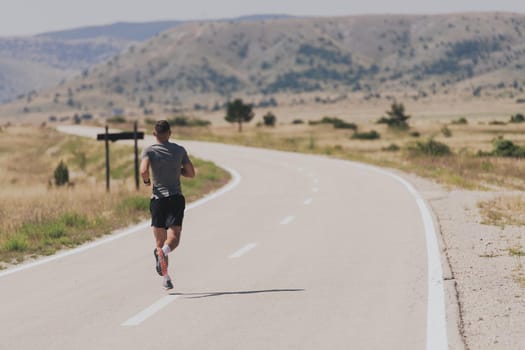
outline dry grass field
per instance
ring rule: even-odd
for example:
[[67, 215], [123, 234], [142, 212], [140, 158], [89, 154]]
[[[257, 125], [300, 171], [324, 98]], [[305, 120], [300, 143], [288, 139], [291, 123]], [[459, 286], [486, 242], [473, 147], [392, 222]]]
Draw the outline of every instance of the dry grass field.
[[[517, 147], [525, 146], [525, 123], [509, 123], [511, 116], [524, 112], [525, 107], [512, 99], [468, 99], [450, 96], [438, 96], [423, 100], [399, 97], [398, 101], [404, 104], [408, 115], [410, 128], [405, 131], [396, 131], [376, 122], [390, 107], [392, 100], [378, 99], [367, 101], [358, 98], [335, 103], [312, 103], [305, 105], [294, 105], [294, 96], [286, 96], [285, 104], [269, 108], [255, 108], [255, 119], [243, 126], [244, 132], [238, 133], [236, 125], [230, 125], [224, 120], [225, 110], [211, 112], [203, 111], [174, 114], [170, 112], [158, 114], [155, 118], [173, 118], [182, 116], [210, 121], [211, 127], [174, 127], [175, 136], [179, 138], [222, 142], [257, 147], [263, 147], [298, 152], [314, 153], [355, 160], [398, 169], [434, 179], [443, 184], [468, 189], [488, 190], [506, 188], [522, 190], [525, 186], [522, 176], [525, 170], [524, 158], [489, 155], [495, 150], [494, 141], [499, 137], [510, 141]], [[324, 117], [337, 118], [356, 125], [359, 133], [378, 132], [379, 138], [372, 140], [355, 139], [353, 130], [335, 128], [329, 124], [310, 125], [312, 121], [321, 121]], [[447, 145], [452, 153], [447, 156], [434, 156], [417, 152], [418, 147], [426, 144], [430, 139]], [[141, 123], [141, 128], [151, 132], [151, 124], [147, 120], [153, 120], [153, 116], [140, 117], [135, 113], [130, 113], [124, 118], [127, 122], [109, 125], [116, 128], [131, 128], [131, 122], [138, 119]], [[270, 111], [276, 115], [278, 121], [274, 127], [262, 126], [263, 115]], [[102, 126], [111, 119], [102, 114], [95, 114], [90, 124]], [[35, 120], [45, 120], [45, 113]], [[322, 97], [329, 100], [333, 97], [328, 94]]]
[[[285, 108], [278, 108], [271, 110], [277, 117], [277, 124], [273, 127], [262, 126], [262, 117], [268, 110], [257, 110], [255, 118], [243, 127], [243, 133], [238, 133], [236, 125], [229, 125], [224, 122], [223, 115], [218, 113], [210, 115], [202, 114], [197, 117], [213, 121], [212, 127], [200, 128], [179, 127], [174, 129], [178, 138], [205, 140], [298, 152], [321, 154], [342, 158], [356, 160], [398, 169], [434, 179], [443, 184], [468, 189], [488, 190], [506, 188], [521, 190], [525, 189], [525, 182], [522, 175], [525, 171], [525, 159], [517, 157], [505, 157], [491, 154], [495, 149], [494, 141], [499, 137], [510, 141], [517, 147], [525, 146], [525, 123], [509, 123], [511, 116], [520, 113], [520, 106], [516, 104], [500, 104], [493, 102], [484, 104], [448, 103], [439, 111], [439, 101], [431, 105], [409, 102], [405, 104], [409, 118], [410, 130], [396, 131], [376, 122], [390, 107], [387, 102], [366, 105], [358, 104], [351, 106], [333, 106], [329, 108], [314, 106], [304, 110]], [[334, 117], [356, 124], [359, 133], [375, 131], [380, 135], [378, 139], [370, 140], [354, 139], [354, 130], [334, 128], [331, 124], [310, 125], [312, 121], [319, 121], [324, 117]], [[447, 145], [451, 151], [451, 155], [439, 156], [418, 152], [419, 145], [425, 145], [431, 139]]]
[[[147, 218], [149, 207], [149, 189], [142, 187], [139, 192], [135, 192], [133, 173], [133, 152], [131, 147], [111, 144], [111, 194], [107, 194], [105, 188], [105, 174], [104, 145], [93, 140], [64, 135], [52, 129], [23, 126], [3, 127], [0, 133], [0, 233], [0, 268], [35, 256], [52, 254], [59, 249], [71, 247]], [[195, 179], [184, 181], [183, 185], [187, 199], [191, 201], [228, 181], [229, 175], [211, 163], [195, 159], [198, 175]], [[60, 161], [64, 161], [69, 170], [70, 184], [58, 187], [54, 183], [54, 171]]]

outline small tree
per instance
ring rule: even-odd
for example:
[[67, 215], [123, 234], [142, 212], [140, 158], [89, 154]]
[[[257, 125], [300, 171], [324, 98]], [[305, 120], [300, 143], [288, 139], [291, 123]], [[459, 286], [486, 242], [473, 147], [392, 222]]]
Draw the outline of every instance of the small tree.
[[54, 172], [55, 183], [57, 186], [61, 186], [66, 184], [69, 183], [69, 172], [67, 167], [62, 160], [56, 168]]
[[264, 125], [272, 127], [275, 126], [276, 122], [276, 117], [272, 112], [268, 112], [267, 114], [263, 116]]
[[511, 116], [510, 123], [521, 123], [525, 122], [525, 118], [523, 114], [519, 113], [515, 115], [513, 115]]
[[411, 117], [405, 114], [405, 108], [403, 104], [394, 102], [391, 106], [391, 110], [385, 112], [389, 118], [383, 117], [376, 122], [379, 124], [387, 124], [391, 128], [402, 130], [410, 129], [407, 120]]
[[227, 102], [227, 113], [225, 117], [225, 120], [231, 123], [238, 123], [239, 128], [239, 132], [242, 132], [242, 123], [251, 121], [255, 115], [253, 111], [253, 104], [244, 104], [242, 99], [236, 99], [232, 102]]

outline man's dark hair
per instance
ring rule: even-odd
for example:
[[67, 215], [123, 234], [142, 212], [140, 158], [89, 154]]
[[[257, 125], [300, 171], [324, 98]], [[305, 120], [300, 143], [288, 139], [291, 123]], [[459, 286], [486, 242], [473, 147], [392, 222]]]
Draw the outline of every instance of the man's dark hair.
[[170, 131], [170, 127], [169, 123], [165, 120], [160, 120], [156, 122], [155, 127], [155, 131], [157, 135], [163, 135], [169, 132]]

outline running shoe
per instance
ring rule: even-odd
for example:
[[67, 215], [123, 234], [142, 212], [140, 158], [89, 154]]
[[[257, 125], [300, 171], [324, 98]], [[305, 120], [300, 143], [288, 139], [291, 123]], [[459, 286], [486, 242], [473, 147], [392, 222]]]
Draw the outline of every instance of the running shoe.
[[163, 286], [165, 290], [169, 290], [173, 289], [173, 285], [170, 278], [169, 279], [169, 275], [167, 279], [166, 277], [163, 282]]
[[163, 276], [167, 274], [168, 261], [168, 257], [164, 255], [164, 254], [161, 248], [156, 248], [154, 251], [154, 255], [156, 260], [156, 264], [155, 266], [157, 273], [161, 276]]

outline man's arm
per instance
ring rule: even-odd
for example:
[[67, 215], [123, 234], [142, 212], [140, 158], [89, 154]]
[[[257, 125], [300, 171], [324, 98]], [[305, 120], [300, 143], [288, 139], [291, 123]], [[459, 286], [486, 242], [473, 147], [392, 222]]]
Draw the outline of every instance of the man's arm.
[[146, 157], [142, 159], [140, 166], [140, 173], [144, 183], [145, 184], [148, 186], [151, 184], [149, 168], [150, 166], [150, 162], [149, 158]]
[[195, 170], [190, 160], [187, 161], [189, 162], [187, 162], [182, 165], [181, 174], [181, 175], [185, 177], [192, 178], [195, 176]]

